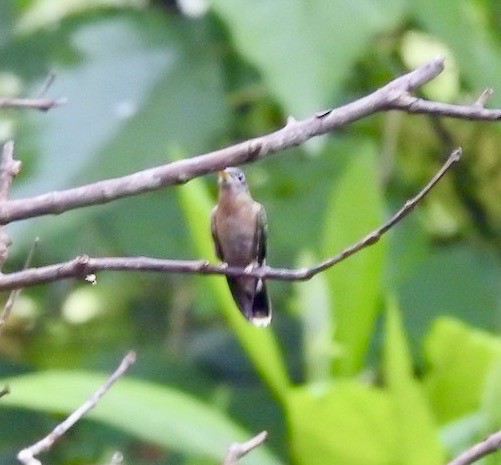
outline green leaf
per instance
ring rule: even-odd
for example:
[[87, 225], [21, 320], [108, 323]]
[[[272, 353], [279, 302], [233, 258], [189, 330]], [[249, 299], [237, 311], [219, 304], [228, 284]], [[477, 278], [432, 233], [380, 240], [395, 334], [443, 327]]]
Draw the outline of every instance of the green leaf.
[[[478, 2], [468, 0], [457, 2], [451, 2], [447, 0], [420, 0], [413, 3], [414, 13], [419, 22], [432, 34], [446, 43], [453, 53], [463, 76], [478, 93], [498, 82], [501, 74], [501, 55], [499, 51], [499, 43], [494, 33], [495, 29], [488, 26], [489, 16], [495, 14]], [[494, 94], [488, 103], [495, 107], [501, 104], [501, 96]], [[467, 33], [461, 33], [457, 31], [467, 31]]]
[[445, 423], [474, 412], [480, 408], [491, 370], [501, 359], [501, 342], [499, 338], [474, 329], [459, 321], [451, 318], [440, 318], [435, 323], [426, 340], [425, 353], [430, 367], [425, 379], [426, 390], [435, 413], [440, 422]]
[[[297, 296], [297, 312], [302, 324], [302, 333], [305, 377], [308, 383], [326, 381], [330, 378], [332, 362], [336, 349], [333, 339], [334, 329], [326, 277], [322, 274], [318, 274], [310, 280], [294, 284]], [[303, 252], [300, 257], [298, 267], [306, 267], [311, 266], [319, 260], [310, 252]]]
[[[288, 389], [289, 381], [283, 358], [271, 328], [256, 327], [246, 321], [239, 311], [230, 294], [225, 278], [221, 276], [208, 276], [203, 278], [209, 287], [226, 319], [262, 378], [279, 398], [283, 398]], [[179, 197], [197, 256], [212, 261], [216, 261], [210, 229], [210, 216], [212, 204], [208, 191], [200, 179], [196, 179], [179, 189]]]
[[447, 102], [452, 102], [458, 97], [460, 89], [459, 72], [452, 53], [446, 46], [427, 34], [412, 30], [407, 32], [402, 36], [401, 52], [403, 60], [409, 69], [417, 68], [435, 57], [439, 55], [444, 57], [446, 61], [446, 68], [437, 77], [423, 87], [422, 92], [429, 99]]
[[[339, 373], [347, 375], [355, 373], [361, 367], [380, 304], [383, 258], [386, 246], [381, 242], [356, 254], [335, 266], [325, 273], [330, 287], [335, 323], [335, 339], [341, 346], [342, 354], [335, 366]], [[379, 185], [375, 146], [367, 144], [360, 144], [358, 153], [352, 154], [347, 167], [340, 180], [334, 187], [330, 195], [330, 203], [326, 210], [323, 256], [332, 256], [363, 237], [382, 222], [382, 207], [383, 203], [382, 192]]]
[[[168, 387], [156, 385], [147, 381], [125, 378], [115, 384], [89, 413], [84, 417], [102, 422], [120, 429], [142, 440], [191, 455], [209, 457], [220, 462], [231, 443], [248, 439], [255, 434], [245, 431], [213, 406], [205, 404], [194, 398]], [[68, 414], [74, 411], [90, 397], [105, 381], [106, 377], [94, 373], [79, 371], [49, 371], [40, 373], [24, 375], [0, 381], [0, 385], [9, 384], [12, 393], [2, 399], [2, 407], [18, 407], [51, 413]], [[249, 455], [247, 463], [275, 465], [281, 463], [262, 445]]]
[[288, 398], [287, 415], [294, 462], [300, 465], [323, 465], [330, 463], [357, 465], [379, 465], [397, 463], [395, 453], [397, 447], [391, 400], [384, 392], [353, 381], [342, 380], [332, 385], [320, 385], [293, 389]]
[[[501, 354], [496, 357], [488, 374], [485, 385], [481, 409], [486, 419], [486, 424], [476, 440], [479, 441], [496, 431], [501, 430]], [[491, 454], [485, 460], [485, 465], [499, 465], [499, 455]]]
[[[482, 409], [487, 419], [491, 430], [498, 429], [501, 427], [501, 353], [495, 357], [492, 366], [487, 375], [482, 401]], [[488, 435], [488, 430], [484, 432]]]
[[95, 10], [99, 8], [124, 6], [122, 7], [129, 7], [134, 6], [139, 7], [145, 4], [144, 0], [73, 0], [69, 2], [66, 0], [33, 0], [27, 9], [26, 7], [24, 13], [20, 18], [17, 27], [19, 31], [24, 33], [31, 32], [38, 28], [49, 27], [69, 16], [89, 10]]
[[285, 111], [297, 117], [303, 117], [340, 99], [342, 85], [349, 76], [353, 66], [380, 32], [397, 26], [403, 14], [405, 2], [398, 0], [382, 0], [377, 2], [333, 0], [256, 0], [251, 2], [244, 0], [213, 0], [214, 9], [226, 23], [238, 51], [260, 71], [266, 84]]
[[430, 407], [421, 387], [413, 377], [412, 361], [403, 328], [399, 311], [395, 299], [391, 298], [388, 303], [388, 307], [386, 315], [386, 333], [384, 347], [384, 368], [386, 383], [394, 404], [394, 414], [398, 437], [397, 446], [399, 450], [398, 456], [402, 462], [408, 465], [438, 465], [444, 463], [445, 457], [438, 435], [438, 428], [434, 421]]
[[[430, 326], [438, 314], [453, 316], [475, 326], [487, 328], [497, 324], [497, 304], [499, 300], [500, 267], [498, 261], [489, 250], [475, 247], [470, 240], [444, 246], [431, 248], [424, 245], [415, 251], [420, 254], [412, 260], [407, 260], [407, 268], [402, 271], [403, 251], [399, 251], [396, 261], [401, 263], [392, 282], [398, 284], [398, 293], [402, 310], [406, 324], [416, 346], [428, 334]], [[413, 235], [425, 235], [424, 231], [417, 224]], [[394, 240], [398, 242], [401, 238], [396, 235]], [[410, 249], [406, 244], [406, 250]]]

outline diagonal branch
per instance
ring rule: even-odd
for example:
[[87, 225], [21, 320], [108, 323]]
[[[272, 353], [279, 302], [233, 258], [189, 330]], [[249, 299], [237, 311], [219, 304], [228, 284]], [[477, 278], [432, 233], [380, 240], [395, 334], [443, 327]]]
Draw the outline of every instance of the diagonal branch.
[[17, 456], [18, 460], [25, 465], [41, 465], [41, 462], [35, 457], [41, 453], [49, 450], [55, 442], [59, 439], [77, 422], [89, 411], [96, 406], [101, 397], [108, 392], [112, 385], [135, 363], [136, 355], [134, 351], [129, 351], [125, 356], [119, 366], [115, 371], [98, 390], [94, 392], [90, 398], [79, 407], [45, 437], [36, 443], [20, 451]]
[[[0, 335], [2, 334], [5, 324], [10, 315], [15, 304], [22, 290], [22, 286], [11, 291], [2, 311], [0, 314]], [[40, 239], [37, 237], [34, 242], [29, 252], [25, 261], [23, 269], [26, 269], [30, 266], [34, 253]]]
[[492, 120], [501, 120], [501, 110], [488, 110], [477, 104], [467, 106], [453, 105], [419, 99], [408, 94], [439, 75], [444, 67], [444, 58], [438, 57], [424, 65], [392, 81], [387, 85], [360, 99], [338, 108], [321, 111], [306, 119], [299, 121], [289, 117], [285, 126], [277, 131], [222, 149], [201, 155], [176, 161], [165, 165], [136, 172], [132, 174], [61, 191], [57, 191], [28, 198], [10, 201], [0, 207], [0, 225], [23, 219], [49, 214], [59, 214], [65, 211], [85, 206], [106, 203], [119, 198], [135, 195], [165, 187], [184, 183], [196, 177], [234, 165], [238, 165], [268, 156], [303, 143], [311, 138], [330, 132], [349, 123], [380, 111], [397, 110], [413, 113], [423, 113], [467, 119]]
[[261, 445], [266, 439], [267, 435], [267, 431], [263, 431], [258, 434], [252, 438], [244, 442], [240, 443], [233, 443], [229, 448], [225, 457], [223, 461], [223, 465], [236, 465], [239, 459], [245, 456], [251, 451]]
[[470, 465], [472, 464], [481, 458], [487, 455], [495, 452], [501, 450], [501, 430], [490, 435], [482, 441], [476, 444], [449, 462], [447, 465]]
[[123, 271], [144, 271], [207, 274], [217, 274], [231, 276], [254, 276], [267, 279], [290, 281], [302, 281], [310, 279], [315, 275], [329, 268], [359, 251], [375, 243], [390, 229], [414, 209], [414, 208], [430, 191], [453, 165], [459, 161], [462, 149], [458, 148], [451, 153], [445, 163], [422, 190], [414, 197], [406, 202], [401, 209], [382, 225], [370, 233], [358, 242], [348, 247], [338, 254], [310, 268], [292, 269], [271, 268], [266, 266], [251, 270], [221, 265], [214, 265], [204, 260], [174, 260], [143, 257], [121, 257], [91, 258], [85, 255], [81, 255], [70, 261], [37, 268], [32, 268], [8, 274], [0, 275], [0, 290], [6, 290], [13, 289], [70, 278], [84, 278], [98, 271], [108, 270]]

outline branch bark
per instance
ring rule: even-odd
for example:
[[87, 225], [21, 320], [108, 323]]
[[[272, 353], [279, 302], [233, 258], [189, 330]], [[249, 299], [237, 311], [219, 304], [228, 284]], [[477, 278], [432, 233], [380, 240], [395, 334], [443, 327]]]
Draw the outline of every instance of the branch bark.
[[135, 352], [131, 351], [126, 354], [119, 366], [115, 371], [97, 391], [93, 393], [91, 397], [70, 415], [52, 431], [45, 437], [36, 443], [20, 451], [17, 456], [18, 460], [25, 465], [42, 465], [36, 456], [43, 452], [48, 451], [56, 441], [62, 437], [65, 433], [89, 411], [96, 406], [101, 397], [108, 392], [111, 387], [135, 362], [136, 357]]
[[55, 80], [56, 75], [54, 72], [50, 72], [44, 81], [36, 97], [34, 98], [24, 98], [8, 97], [0, 98], [0, 109], [7, 108], [27, 108], [42, 111], [47, 111], [53, 108], [63, 105], [67, 103], [67, 99], [65, 98], [52, 99], [43, 97]]
[[55, 99], [43, 98], [15, 98], [8, 97], [4, 98], [0, 98], [0, 109], [5, 108], [29, 108], [42, 111], [47, 111], [58, 106], [65, 105], [68, 101], [64, 98]]
[[[9, 191], [13, 179], [19, 172], [21, 168], [21, 162], [14, 159], [14, 145], [13, 141], [8, 141], [3, 145], [0, 166], [0, 205], [4, 205], [8, 201]], [[11, 240], [4, 227], [0, 224], [0, 268], [2, 267], [8, 256], [8, 250], [11, 244]]]
[[458, 456], [446, 465], [470, 465], [485, 456], [501, 449], [501, 430], [490, 435], [482, 441], [476, 444]]
[[[22, 287], [11, 290], [11, 291], [2, 311], [0, 315], [0, 336], [2, 333], [7, 320], [10, 316], [12, 310], [22, 290]], [[36, 238], [29, 252], [25, 261], [23, 269], [27, 269], [30, 265], [36, 248], [39, 240], [40, 239]]]
[[478, 104], [466, 106], [427, 101], [410, 95], [411, 92], [436, 77], [444, 69], [444, 58], [438, 57], [426, 64], [398, 78], [367, 96], [338, 108], [322, 111], [304, 120], [297, 121], [290, 116], [285, 126], [277, 131], [219, 150], [127, 175], [61, 191], [52, 192], [25, 199], [12, 200], [0, 206], [0, 225], [24, 219], [49, 214], [58, 214], [73, 209], [85, 206], [106, 203], [122, 197], [135, 195], [165, 187], [185, 183], [196, 177], [234, 165], [239, 165], [262, 158], [301, 144], [313, 137], [330, 132], [349, 123], [380, 111], [397, 110], [413, 113], [423, 113], [467, 119], [486, 120], [501, 120], [501, 110], [489, 110]]
[[229, 448], [225, 457], [223, 461], [223, 465], [236, 465], [239, 459], [247, 455], [250, 451], [254, 449], [263, 443], [266, 439], [267, 435], [267, 431], [262, 431], [254, 437], [242, 443], [233, 443]]
[[255, 268], [251, 270], [221, 265], [214, 265], [204, 260], [174, 260], [143, 257], [118, 257], [92, 258], [85, 255], [81, 255], [69, 261], [37, 268], [33, 268], [7, 274], [0, 274], [0, 290], [16, 289], [37, 284], [46, 283], [69, 278], [86, 278], [87, 282], [95, 283], [95, 277], [93, 273], [104, 270], [169, 272], [207, 274], [217, 274], [233, 276], [253, 276], [265, 279], [292, 281], [302, 281], [307, 280], [363, 249], [375, 243], [389, 230], [413, 210], [416, 205], [425, 197], [453, 165], [460, 160], [461, 150], [460, 147], [451, 153], [446, 161], [424, 188], [414, 197], [408, 200], [389, 220], [356, 243], [348, 247], [338, 254], [310, 268], [292, 269], [271, 268], [267, 266]]

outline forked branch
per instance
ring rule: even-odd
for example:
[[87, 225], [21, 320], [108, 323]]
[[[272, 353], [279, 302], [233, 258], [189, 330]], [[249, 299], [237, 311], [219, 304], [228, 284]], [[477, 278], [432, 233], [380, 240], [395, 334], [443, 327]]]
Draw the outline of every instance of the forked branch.
[[458, 148], [451, 153], [446, 161], [429, 182], [417, 195], [406, 202], [401, 209], [382, 225], [357, 242], [336, 255], [310, 268], [292, 269], [271, 268], [266, 266], [251, 270], [212, 264], [204, 260], [174, 260], [143, 257], [114, 257], [92, 258], [82, 255], [70, 261], [37, 268], [31, 268], [16, 272], [0, 275], [0, 290], [13, 289], [70, 278], [84, 278], [96, 272], [105, 270], [169, 272], [203, 274], [217, 274], [233, 276], [254, 276], [267, 279], [290, 281], [304, 281], [329, 268], [359, 251], [375, 243], [390, 229], [408, 214], [431, 190], [452, 166], [459, 161], [462, 149]]
[[467, 119], [488, 120], [501, 120], [501, 110], [488, 110], [477, 102], [471, 105], [454, 105], [420, 99], [409, 94], [434, 78], [444, 69], [444, 58], [438, 57], [422, 66], [392, 81], [387, 85], [360, 99], [338, 108], [322, 111], [300, 122], [289, 116], [286, 126], [276, 131], [220, 150], [181, 160], [121, 177], [109, 179], [70, 189], [43, 194], [34, 197], [10, 201], [0, 206], [0, 224], [7, 224], [14, 221], [49, 214], [57, 214], [80, 207], [105, 203], [123, 197], [135, 195], [165, 187], [184, 183], [196, 177], [223, 169], [228, 166], [238, 165], [268, 156], [303, 143], [313, 137], [327, 133], [362, 118], [380, 111], [397, 110], [413, 113], [421, 113]]

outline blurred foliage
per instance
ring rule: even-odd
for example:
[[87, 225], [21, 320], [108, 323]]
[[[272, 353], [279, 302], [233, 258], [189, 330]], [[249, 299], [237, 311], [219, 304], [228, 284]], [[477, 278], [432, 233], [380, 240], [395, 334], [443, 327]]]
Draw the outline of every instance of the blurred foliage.
[[[98, 387], [128, 349], [135, 348], [139, 358], [131, 373], [118, 382], [86, 419], [77, 424], [42, 460], [52, 464], [106, 463], [114, 450], [121, 450], [129, 464], [218, 464], [230, 443], [267, 429], [269, 442], [247, 456], [241, 463], [255, 464], [437, 465], [501, 425], [501, 256], [501, 125], [392, 113], [377, 115], [246, 168], [252, 192], [266, 206], [269, 220], [269, 264], [282, 267], [304, 266], [331, 255], [362, 237], [419, 190], [454, 146], [463, 145], [465, 157], [418, 208], [377, 244], [306, 283], [269, 283], [275, 311], [271, 330], [250, 327], [236, 311], [222, 277], [125, 273], [99, 274], [97, 287], [70, 280], [24, 290], [0, 339], [0, 373], [13, 392], [0, 400], [0, 463], [14, 465], [16, 451], [42, 437]], [[14, 138], [23, 169], [11, 192], [18, 198], [121, 175], [218, 148], [280, 127], [290, 113], [297, 118], [355, 99], [439, 53], [447, 57], [445, 74], [421, 91], [424, 97], [457, 103], [473, 103], [484, 88], [498, 85], [501, 68], [500, 3], [492, 1], [316, 0], [151, 1], [141, 0], [6, 0], [0, 3], [0, 96], [37, 96], [50, 72], [57, 76], [46, 95], [68, 98], [68, 104], [44, 114], [26, 110], [3, 110], [0, 116], [0, 139]], [[92, 256], [148, 255], [157, 257], [214, 259], [209, 229], [209, 210], [215, 199], [215, 177], [209, 176], [183, 186], [50, 217], [23, 221], [7, 227], [14, 242], [6, 270], [19, 269], [36, 235], [41, 238], [34, 264], [45, 265], [86, 253]], [[499, 91], [487, 105], [501, 107]], [[499, 463], [499, 455], [484, 459], [484, 465]]]

